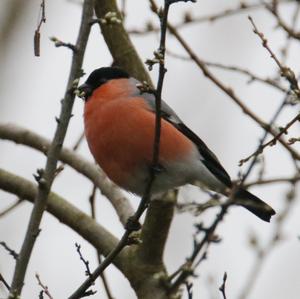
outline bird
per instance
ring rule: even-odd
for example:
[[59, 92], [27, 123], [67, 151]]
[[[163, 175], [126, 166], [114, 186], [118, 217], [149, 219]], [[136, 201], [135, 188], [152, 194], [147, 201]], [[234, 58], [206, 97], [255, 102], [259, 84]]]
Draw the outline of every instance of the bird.
[[[140, 196], [144, 195], [149, 179], [153, 156], [153, 145], [155, 133], [155, 96], [153, 92], [141, 91], [141, 82], [131, 76], [125, 71], [118, 67], [102, 67], [93, 71], [82, 85], [78, 87], [78, 95], [84, 99], [84, 131], [89, 148], [95, 160], [110, 179], [124, 190]], [[200, 138], [190, 129], [184, 123], [166, 103], [161, 101], [161, 123], [158, 166], [159, 171], [154, 180], [151, 191], [153, 195], [162, 193], [174, 188], [188, 184], [198, 185], [200, 184], [209, 190], [228, 196], [234, 185], [230, 177], [216, 156]], [[269, 222], [275, 211], [266, 203], [245, 189], [240, 187], [235, 192], [235, 204], [242, 206], [264, 221]]]

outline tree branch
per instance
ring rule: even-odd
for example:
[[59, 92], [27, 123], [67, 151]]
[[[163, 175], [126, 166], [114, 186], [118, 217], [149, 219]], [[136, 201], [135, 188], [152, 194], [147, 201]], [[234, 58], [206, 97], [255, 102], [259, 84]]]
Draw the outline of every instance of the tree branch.
[[66, 91], [62, 105], [56, 131], [47, 155], [47, 160], [46, 165], [39, 183], [38, 193], [36, 197], [35, 202], [25, 236], [16, 265], [11, 286], [10, 297], [14, 298], [18, 298], [21, 293], [24, 282], [25, 275], [29, 261], [37, 235], [38, 235], [40, 222], [47, 203], [47, 199], [55, 176], [57, 161], [66, 133], [71, 115], [74, 99], [73, 86], [75, 79], [79, 78], [81, 74], [81, 68], [84, 54], [90, 30], [89, 22], [93, 14], [93, 0], [85, 0], [82, 13], [82, 18], [77, 41], [76, 44], [78, 51], [73, 52], [73, 56], [69, 78]]
[[[109, 232], [101, 225], [96, 222], [88, 215], [84, 213], [57, 194], [51, 191], [47, 203], [47, 211], [59, 220], [59, 221], [68, 226], [90, 243], [101, 252], [101, 254], [106, 255], [115, 247], [118, 241], [116, 237]], [[37, 194], [37, 186], [31, 182], [25, 179], [10, 173], [0, 168], [0, 188], [7, 192], [15, 194], [33, 203]], [[114, 264], [122, 271], [124, 271], [124, 261], [121, 253], [114, 261]]]
[[0, 212], [0, 218], [4, 216], [13, 210], [17, 207], [22, 203], [24, 202], [24, 200], [20, 198], [20, 199], [17, 200], [12, 204], [4, 210]]
[[[265, 3], [246, 3], [245, 1], [241, 1], [236, 7], [226, 9], [220, 12], [208, 15], [198, 16], [194, 16], [189, 13], [186, 13], [183, 18], [183, 20], [175, 25], [173, 26], [177, 29], [181, 29], [189, 25], [195, 25], [203, 23], [214, 22], [218, 20], [221, 20], [228, 17], [239, 15], [242, 13], [248, 12], [252, 10], [257, 10], [263, 8], [265, 5]], [[130, 29], [127, 31], [131, 34], [142, 35], [153, 32], [159, 32], [159, 27], [154, 26], [148, 22], [145, 29]], [[287, 3], [291, 3], [295, 0], [279, 0], [278, 2], [281, 4]]]
[[[151, 84], [151, 80], [145, 68], [143, 63], [137, 53], [124, 27], [122, 22], [120, 23], [109, 24], [107, 23], [99, 22], [100, 28], [106, 43], [109, 49], [114, 61], [114, 65], [121, 67], [134, 77], [141, 81], [141, 82], [145, 81]], [[115, 0], [95, 0], [95, 12], [98, 19], [104, 19], [108, 12], [109, 13], [114, 12], [119, 20], [122, 20], [122, 16], [118, 8]]]
[[[106, 196], [113, 206], [117, 213], [122, 224], [125, 225], [129, 217], [133, 215], [134, 211], [129, 201], [123, 194], [119, 187], [109, 180], [102, 170], [93, 163], [86, 160], [77, 153], [69, 149], [62, 148], [59, 157], [62, 162], [67, 164], [92, 181], [100, 190], [103, 195]], [[19, 144], [25, 145], [47, 154], [51, 143], [45, 138], [31, 131], [16, 125], [8, 124], [0, 124], [0, 139], [9, 140]]]
[[174, 210], [177, 199], [177, 192], [173, 190], [169, 192], [161, 198], [152, 200], [147, 212], [144, 224], [143, 225], [141, 235], [141, 244], [137, 247], [136, 252], [137, 258], [141, 260], [145, 264], [154, 265], [158, 265], [163, 263], [163, 254], [167, 237], [168, 237], [169, 230], [174, 214]]

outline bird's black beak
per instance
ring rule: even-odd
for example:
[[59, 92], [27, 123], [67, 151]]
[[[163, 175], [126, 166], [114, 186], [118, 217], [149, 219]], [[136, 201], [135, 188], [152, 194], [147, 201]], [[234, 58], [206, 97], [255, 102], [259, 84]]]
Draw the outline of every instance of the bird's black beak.
[[87, 100], [91, 95], [93, 90], [92, 90], [91, 86], [85, 83], [81, 85], [77, 88], [77, 93], [76, 93], [78, 97], [82, 98], [84, 101], [88, 101]]

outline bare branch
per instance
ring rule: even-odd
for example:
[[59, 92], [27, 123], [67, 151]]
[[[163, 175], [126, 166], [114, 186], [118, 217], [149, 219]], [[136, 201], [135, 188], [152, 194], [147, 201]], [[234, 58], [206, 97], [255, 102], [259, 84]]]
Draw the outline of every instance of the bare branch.
[[300, 99], [300, 91], [297, 78], [296, 78], [295, 74], [292, 69], [282, 64], [270, 47], [269, 48], [268, 42], [263, 33], [259, 31], [251, 16], [248, 16], [249, 19], [254, 29], [253, 32], [261, 39], [263, 47], [268, 51], [271, 56], [271, 57], [275, 62], [279, 68], [281, 72], [281, 75], [286, 78], [286, 80], [290, 83], [290, 87], [293, 92], [294, 92], [298, 99]]
[[19, 199], [14, 203], [10, 206], [6, 208], [6, 209], [1, 212], [0, 213], [0, 218], [4, 216], [13, 210], [17, 207], [22, 203], [25, 201], [21, 198], [22, 199]]
[[[96, 222], [88, 215], [84, 213], [67, 201], [55, 193], [51, 192], [48, 199], [47, 206], [47, 211], [55, 217], [61, 222], [67, 225], [101, 252], [101, 254], [106, 255], [115, 247], [119, 240], [109, 232], [101, 225]], [[31, 182], [18, 176], [12, 174], [0, 168], [0, 188], [23, 198], [33, 203], [37, 193], [37, 186]], [[125, 270], [124, 262], [121, 262], [124, 257], [120, 254], [114, 261], [114, 263], [121, 271]]]
[[[253, 153], [247, 157], [241, 160], [240, 160], [239, 164], [240, 166], [244, 163], [248, 161], [253, 157], [257, 155], [262, 153], [266, 147], [270, 146], [274, 146], [279, 138], [283, 135], [288, 133], [288, 129], [294, 124], [298, 121], [300, 120], [300, 114], [298, 114], [290, 121], [289, 121], [285, 127], [281, 128], [279, 133], [275, 136], [272, 139], [261, 146]], [[291, 144], [290, 140], [289, 143], [290, 144]]]
[[[63, 163], [67, 164], [92, 181], [100, 190], [103, 195], [107, 197], [115, 209], [122, 224], [125, 225], [129, 217], [133, 215], [134, 213], [130, 203], [118, 186], [117, 186], [109, 180], [102, 170], [101, 170], [94, 164], [88, 161], [78, 154], [71, 150], [62, 147], [59, 158]], [[50, 141], [39, 135], [33, 132], [16, 125], [6, 124], [0, 124], [0, 138], [2, 139], [14, 141], [18, 144], [22, 144], [30, 147], [47, 154], [50, 146]]]
[[225, 286], [226, 288], [227, 273], [225, 272], [223, 276], [223, 282], [219, 289], [222, 294], [223, 298], [223, 299], [227, 299], [226, 295]]
[[279, 14], [277, 1], [273, 1], [272, 4], [267, 4], [265, 5], [268, 10], [273, 14], [276, 19], [278, 23], [278, 26], [282, 28], [288, 35], [288, 37], [291, 37], [299, 40], [300, 38], [300, 32], [295, 30], [293, 27], [293, 26], [288, 25], [281, 17]]
[[46, 294], [49, 299], [53, 299], [53, 298], [49, 291], [48, 286], [44, 285], [41, 281], [39, 274], [36, 273], [35, 276], [38, 282], [38, 284], [42, 289], [45, 294]]
[[[241, 1], [237, 7], [229, 8], [217, 13], [208, 15], [200, 16], [195, 17], [189, 13], [187, 13], [183, 16], [183, 20], [175, 25], [174, 26], [177, 30], [187, 26], [210, 22], [214, 22], [229, 17], [237, 15], [254, 10], [260, 9], [265, 7], [265, 3], [260, 2], [256, 3], [246, 3], [245, 1]], [[129, 33], [135, 35], [144, 35], [148, 33], [152, 33], [159, 32], [160, 28], [153, 25], [148, 21], [144, 29], [132, 29], [134, 28], [128, 30]], [[281, 4], [287, 4], [292, 2], [295, 0], [279, 0], [278, 2]]]
[[299, 181], [300, 179], [300, 177], [297, 173], [297, 175], [290, 177], [282, 177], [266, 179], [262, 179], [250, 182], [245, 184], [246, 189], [247, 188], [251, 186], [255, 186], [268, 184], [281, 183], [288, 183], [293, 184]]
[[6, 287], [8, 291], [10, 290], [10, 286], [9, 285], [4, 278], [0, 272], [0, 280], [4, 285]]
[[[92, 191], [90, 197], [89, 195], [89, 199], [91, 210], [91, 215], [92, 219], [96, 220], [96, 208], [95, 204], [96, 196], [96, 192], [97, 190], [96, 185], [93, 185]], [[105, 272], [102, 272], [100, 276], [100, 278], [104, 286], [105, 291], [107, 295], [108, 299], [114, 299], [106, 277]], [[98, 264], [100, 264], [102, 263], [101, 252], [100, 253], [97, 249], [96, 251], [97, 259], [98, 260]]]
[[78, 50], [77, 46], [70, 43], [66, 43], [62, 41], [55, 37], [51, 37], [50, 40], [54, 43], [55, 47], [65, 47], [71, 50], [76, 53]]
[[12, 256], [13, 256], [14, 259], [17, 260], [19, 255], [6, 244], [6, 243], [2, 241], [1, 240], [0, 245], [2, 245], [5, 250]]
[[272, 78], [262, 78], [246, 69], [244, 69], [240, 67], [235, 66], [225, 65], [219, 63], [205, 62], [206, 65], [210, 67], [213, 67], [226, 70], [236, 72], [245, 75], [249, 77], [249, 83], [255, 81], [268, 85], [277, 89], [285, 93], [286, 93], [288, 92], [289, 91], [277, 82], [276, 81], [271, 79]]
[[59, 119], [54, 137], [47, 154], [47, 160], [43, 177], [39, 183], [38, 192], [32, 212], [23, 244], [16, 265], [13, 277], [10, 294], [11, 298], [17, 298], [21, 293], [23, 287], [25, 275], [27, 267], [39, 229], [40, 222], [47, 203], [47, 199], [55, 176], [57, 161], [61, 150], [72, 113], [72, 109], [75, 95], [73, 93], [73, 85], [74, 80], [80, 77], [83, 58], [90, 30], [89, 20], [90, 20], [93, 14], [93, 0], [85, 0], [82, 13], [82, 18], [76, 45], [78, 51], [73, 53], [71, 68], [67, 87], [64, 99], [62, 105]]
[[[288, 90], [275, 80], [267, 77], [268, 78], [263, 78], [253, 73], [249, 70], [238, 66], [230, 65], [226, 65], [219, 63], [205, 61], [204, 63], [209, 67], [217, 68], [222, 70], [235, 72], [246, 76], [249, 77], [249, 81], [246, 83], [251, 83], [255, 81], [268, 85], [275, 88], [280, 91], [281, 91], [287, 94]], [[167, 48], [166, 53], [170, 56], [181, 60], [188, 61], [193, 61], [190, 57], [182, 55], [175, 53], [168, 49]]]

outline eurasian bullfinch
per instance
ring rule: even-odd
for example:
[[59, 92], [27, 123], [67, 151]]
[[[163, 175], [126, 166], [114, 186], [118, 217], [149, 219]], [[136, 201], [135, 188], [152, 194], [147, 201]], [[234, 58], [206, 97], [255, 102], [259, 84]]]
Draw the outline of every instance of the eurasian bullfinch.
[[[115, 67], [103, 67], [92, 72], [84, 84], [78, 88], [85, 101], [84, 114], [85, 135], [91, 152], [97, 162], [111, 180], [124, 189], [138, 195], [143, 195], [149, 178], [149, 170], [153, 157], [153, 147], [155, 127], [155, 97], [152, 93], [142, 92], [137, 86], [141, 82], [129, 76], [127, 72]], [[233, 185], [230, 177], [215, 155], [197, 135], [189, 129], [166, 103], [162, 102], [161, 111], [162, 115], [159, 160], [159, 165], [161, 170], [155, 179], [152, 189], [153, 194], [163, 192], [169, 189], [187, 184], [200, 183], [207, 188], [216, 192], [226, 195]], [[235, 193], [236, 203], [246, 208], [264, 221], [268, 221], [275, 212], [271, 207], [254, 195], [241, 188]]]

